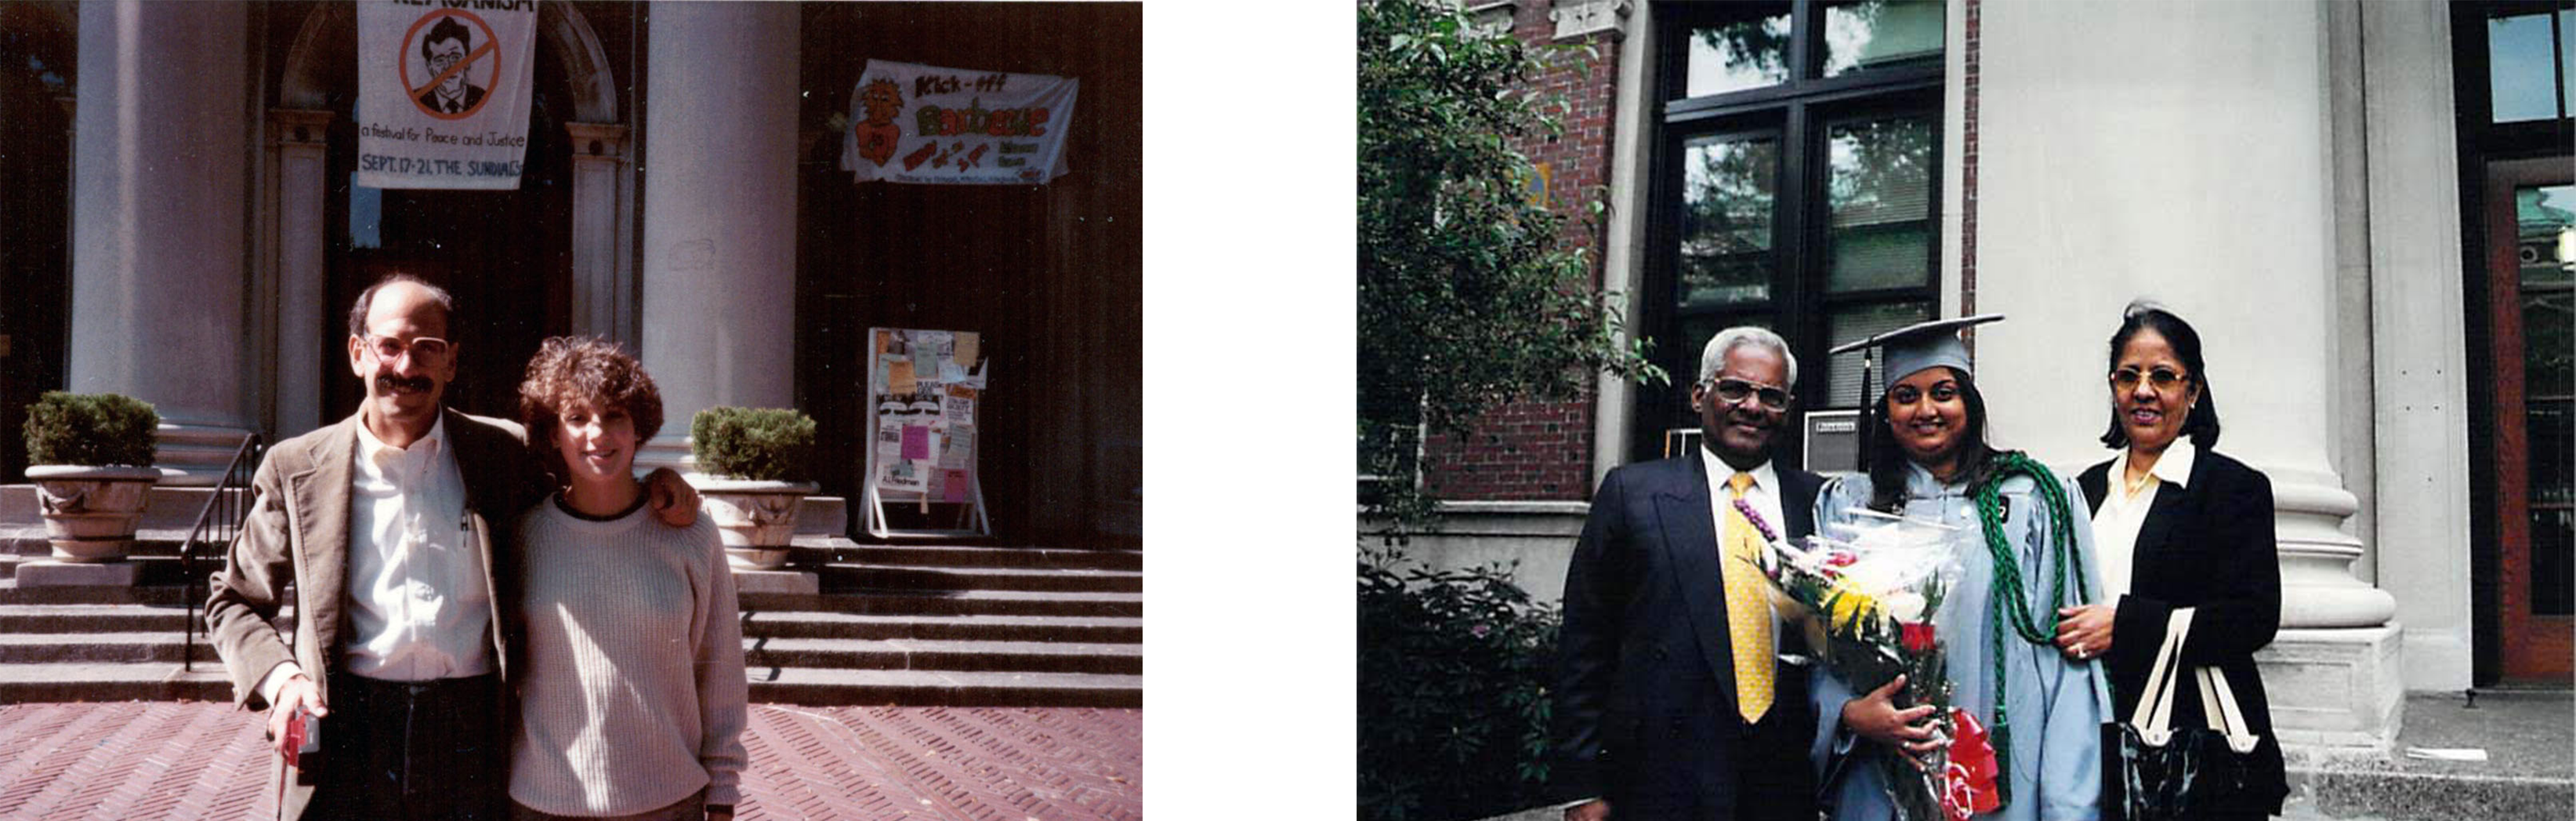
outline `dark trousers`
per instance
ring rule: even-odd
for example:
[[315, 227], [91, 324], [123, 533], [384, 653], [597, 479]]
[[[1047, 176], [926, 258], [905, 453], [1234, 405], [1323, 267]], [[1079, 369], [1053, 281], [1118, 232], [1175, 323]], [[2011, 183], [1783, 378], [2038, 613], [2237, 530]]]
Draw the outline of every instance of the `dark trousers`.
[[507, 757], [496, 675], [417, 682], [378, 681], [343, 672], [331, 677], [330, 712], [321, 725], [323, 754], [311, 818], [338, 818], [497, 821], [506, 817]]

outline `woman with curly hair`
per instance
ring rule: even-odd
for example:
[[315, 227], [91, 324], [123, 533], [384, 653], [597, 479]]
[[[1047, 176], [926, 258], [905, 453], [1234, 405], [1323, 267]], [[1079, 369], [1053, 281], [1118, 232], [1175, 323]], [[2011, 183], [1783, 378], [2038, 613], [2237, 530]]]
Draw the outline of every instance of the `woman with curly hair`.
[[567, 483], [551, 500], [528, 513], [519, 523], [526, 670], [517, 677], [520, 711], [509, 786], [514, 818], [730, 819], [746, 754], [739, 737], [746, 720], [747, 689], [734, 583], [710, 517], [685, 530], [655, 526], [643, 511], [645, 494], [633, 473], [634, 453], [662, 426], [662, 404], [650, 375], [614, 344], [592, 336], [548, 338], [529, 365], [519, 393], [529, 443]]

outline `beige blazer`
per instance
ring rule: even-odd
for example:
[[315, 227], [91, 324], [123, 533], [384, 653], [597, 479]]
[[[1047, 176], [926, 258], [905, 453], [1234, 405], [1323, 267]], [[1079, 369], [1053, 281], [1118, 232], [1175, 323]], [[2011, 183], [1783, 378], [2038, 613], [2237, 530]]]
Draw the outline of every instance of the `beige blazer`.
[[[269, 672], [291, 658], [316, 682], [326, 704], [331, 702], [331, 676], [340, 666], [345, 618], [353, 461], [359, 415], [281, 442], [270, 449], [253, 477], [254, 504], [221, 569], [210, 577], [207, 616], [210, 637], [234, 683], [236, 705], [244, 709], [267, 709], [256, 687]], [[502, 699], [488, 715], [457, 719], [508, 722], [513, 639], [521, 634], [515, 546], [506, 538], [494, 541], [494, 521], [505, 527], [530, 506], [544, 499], [551, 483], [513, 423], [445, 410], [444, 424], [466, 487], [469, 526], [485, 563], [496, 664], [503, 679]], [[274, 774], [287, 786], [279, 817], [301, 818], [312, 797], [312, 780], [275, 757]], [[291, 584], [296, 616], [291, 643], [272, 625]], [[506, 761], [495, 761], [496, 777], [506, 777]]]

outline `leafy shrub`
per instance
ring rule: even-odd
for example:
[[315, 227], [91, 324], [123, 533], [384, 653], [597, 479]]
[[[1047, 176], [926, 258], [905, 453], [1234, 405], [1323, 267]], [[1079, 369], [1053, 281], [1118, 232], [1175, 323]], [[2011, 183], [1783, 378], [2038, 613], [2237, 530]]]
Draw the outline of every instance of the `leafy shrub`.
[[1363, 551], [1359, 567], [1359, 797], [1366, 821], [1481, 818], [1542, 804], [1547, 776], [1549, 679], [1561, 616], [1554, 606], [1538, 603], [1511, 582], [1510, 568], [1499, 564], [1461, 571], [1399, 566], [1400, 553]]
[[30, 464], [151, 466], [156, 456], [155, 430], [160, 419], [152, 405], [120, 394], [78, 394], [52, 390], [29, 407], [23, 430]]
[[693, 417], [691, 427], [692, 451], [700, 469], [710, 474], [766, 481], [804, 481], [816, 436], [815, 420], [794, 409], [763, 409], [719, 406], [700, 411]]

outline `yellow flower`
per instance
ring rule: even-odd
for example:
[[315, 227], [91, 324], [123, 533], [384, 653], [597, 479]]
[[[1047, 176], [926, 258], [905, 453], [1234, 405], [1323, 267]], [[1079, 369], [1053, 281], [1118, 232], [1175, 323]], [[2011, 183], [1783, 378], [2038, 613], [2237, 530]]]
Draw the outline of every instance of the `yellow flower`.
[[1837, 583], [1835, 587], [1835, 594], [1829, 603], [1831, 610], [1830, 622], [1835, 631], [1851, 630], [1862, 616], [1875, 614], [1876, 602], [1872, 597], [1851, 586]]

